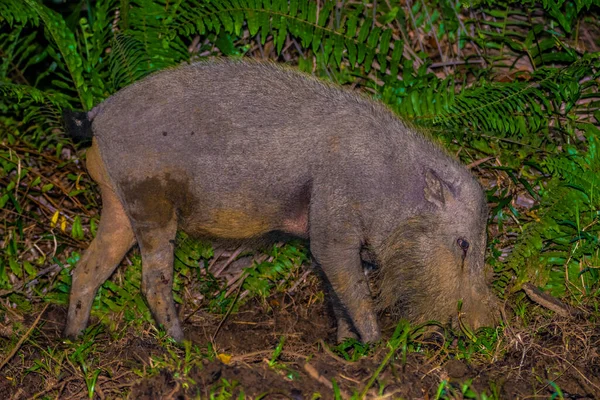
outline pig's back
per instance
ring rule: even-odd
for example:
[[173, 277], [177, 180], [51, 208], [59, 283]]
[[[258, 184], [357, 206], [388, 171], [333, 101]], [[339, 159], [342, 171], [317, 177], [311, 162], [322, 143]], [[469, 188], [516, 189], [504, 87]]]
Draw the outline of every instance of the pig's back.
[[[226, 210], [231, 213], [269, 214], [267, 219], [281, 219], [283, 214], [305, 214], [313, 185], [319, 185], [321, 190], [345, 188], [357, 196], [351, 200], [370, 202], [375, 206], [380, 198], [398, 198], [389, 206], [402, 211], [402, 201], [412, 196], [421, 196], [422, 161], [414, 158], [426, 154], [432, 159], [448, 157], [419, 134], [409, 129], [385, 107], [351, 92], [326, 84], [307, 75], [269, 63], [221, 60], [202, 62], [157, 73], [120, 91], [98, 107], [93, 124], [94, 133], [108, 171], [118, 191], [138, 191], [139, 187], [151, 188], [162, 185], [180, 201], [185, 215], [190, 216], [204, 209]], [[139, 182], [151, 182], [140, 187]], [[406, 194], [408, 188], [416, 193]]]
[[224, 186], [233, 187], [256, 184], [284, 193], [308, 180], [315, 169], [327, 167], [323, 164], [349, 163], [352, 158], [367, 156], [373, 146], [387, 147], [378, 139], [373, 127], [377, 117], [373, 112], [371, 102], [357, 95], [323, 83], [307, 75], [269, 63], [233, 61], [208, 61], [160, 72], [122, 90], [100, 105], [93, 123], [94, 135], [98, 141], [102, 155], [113, 180], [120, 181], [149, 177], [160, 171], [170, 171], [171, 175], [186, 174], [200, 190], [219, 194]]
[[309, 77], [266, 63], [231, 61], [200, 62], [199, 63], [161, 72], [122, 90], [103, 103], [93, 123], [94, 135], [100, 144], [103, 158], [114, 176], [125, 173], [129, 176], [150, 173], [160, 166], [187, 170], [191, 169], [223, 179], [244, 181], [250, 174], [254, 180], [274, 178], [279, 171], [285, 176], [306, 174], [322, 142], [336, 123], [334, 96], [328, 99], [329, 87]]

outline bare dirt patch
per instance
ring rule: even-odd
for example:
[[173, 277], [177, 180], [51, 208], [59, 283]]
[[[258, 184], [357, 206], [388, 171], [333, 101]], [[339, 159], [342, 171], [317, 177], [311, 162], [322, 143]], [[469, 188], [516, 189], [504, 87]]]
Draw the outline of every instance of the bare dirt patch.
[[[131, 327], [111, 333], [101, 330], [91, 342], [82, 341], [66, 345], [61, 337], [67, 309], [61, 306], [49, 306], [35, 330], [0, 374], [0, 397], [8, 399], [49, 398], [75, 399], [88, 397], [90, 377], [98, 370], [92, 398], [171, 399], [206, 398], [243, 393], [250, 398], [287, 399], [310, 399], [318, 393], [323, 399], [333, 398], [336, 390], [344, 399], [361, 392], [389, 351], [386, 346], [375, 347], [369, 354], [352, 363], [331, 349], [335, 333], [327, 308], [316, 294], [315, 280], [310, 280], [293, 295], [279, 293], [263, 301], [251, 300], [222, 322], [223, 316], [202, 312], [194, 313], [185, 324], [186, 337], [196, 346], [182, 347], [170, 344], [149, 326], [147, 331]], [[376, 378], [367, 393], [367, 398], [434, 398], [439, 395], [448, 398], [477, 398], [483, 393], [492, 398], [549, 398], [560, 390], [564, 398], [595, 399], [600, 391], [600, 329], [583, 322], [561, 318], [539, 317], [525, 328], [519, 327], [516, 319], [510, 321], [495, 350], [487, 355], [474, 353], [468, 360], [458, 359], [466, 354], [458, 339], [442, 340], [440, 335], [414, 338], [404, 359], [401, 348]], [[37, 315], [35, 311], [24, 318], [24, 325], [29, 326]], [[74, 353], [91, 348], [81, 362]], [[284, 341], [281, 353], [273, 357], [282, 336]], [[385, 330], [387, 337], [391, 336], [392, 326]]]

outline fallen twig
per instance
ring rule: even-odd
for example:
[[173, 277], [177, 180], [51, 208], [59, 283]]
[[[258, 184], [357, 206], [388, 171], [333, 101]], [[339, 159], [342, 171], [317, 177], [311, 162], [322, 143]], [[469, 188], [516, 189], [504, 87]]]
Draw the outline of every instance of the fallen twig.
[[477, 167], [477, 166], [490, 160], [496, 158], [494, 157], [485, 157], [485, 158], [477, 160], [467, 165], [467, 168], [470, 169]]
[[28, 330], [19, 340], [13, 349], [8, 355], [0, 364], [0, 371], [5, 366], [16, 353], [20, 347], [24, 342], [30, 335], [39, 322], [42, 316], [50, 304], [46, 304], [46, 305]]
[[307, 269], [303, 274], [288, 291], [288, 293], [294, 293], [300, 284], [304, 282], [308, 275], [312, 272], [311, 269]]
[[347, 365], [351, 365], [355, 364], [339, 356], [333, 352], [325, 342], [321, 339], [320, 341], [319, 339], [319, 345], [320, 343], [321, 347], [325, 353], [337, 361], [343, 364]]
[[[319, 373], [311, 364], [305, 362], [304, 366], [304, 370], [308, 373], [308, 375], [331, 390], [333, 390], [333, 386], [332, 382]], [[341, 389], [340, 388], [340, 393], [344, 399], [349, 399], [350, 395]]]
[[540, 305], [555, 312], [561, 316], [565, 317], [569, 317], [571, 314], [567, 305], [566, 305], [554, 297], [543, 292], [533, 285], [529, 283], [525, 283], [522, 287], [524, 291], [531, 300]]
[[221, 274], [245, 249], [242, 245], [234, 251], [226, 261], [218, 270], [214, 271], [213, 270], [213, 275], [218, 278]]
[[213, 348], [217, 349], [216, 348], [215, 340], [220, 330], [220, 329], [230, 314], [233, 308], [239, 297], [243, 282], [245, 280], [245, 276], [238, 288], [237, 294], [236, 295], [225, 315], [217, 327], [212, 337], [211, 342], [213, 344]]
[[[232, 356], [230, 362], [230, 363], [243, 361], [249, 359], [255, 358], [260, 356], [264, 356], [266, 354], [272, 354], [274, 350], [264, 350], [260, 351], [252, 352], [240, 355]], [[281, 354], [282, 354], [288, 357], [293, 357], [303, 359], [305, 360], [308, 359], [308, 356], [299, 353], [282, 350]]]

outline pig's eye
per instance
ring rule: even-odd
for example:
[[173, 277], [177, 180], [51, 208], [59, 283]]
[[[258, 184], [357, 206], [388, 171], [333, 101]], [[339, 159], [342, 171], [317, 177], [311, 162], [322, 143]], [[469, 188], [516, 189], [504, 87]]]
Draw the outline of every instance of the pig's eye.
[[460, 248], [465, 252], [468, 250], [469, 246], [469, 242], [464, 239], [460, 238], [458, 240], [457, 238], [457, 243]]

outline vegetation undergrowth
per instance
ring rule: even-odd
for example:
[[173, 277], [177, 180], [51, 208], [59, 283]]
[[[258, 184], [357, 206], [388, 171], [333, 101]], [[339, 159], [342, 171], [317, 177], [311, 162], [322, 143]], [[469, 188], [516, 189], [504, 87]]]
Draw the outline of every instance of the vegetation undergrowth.
[[[272, 0], [72, 0], [68, 1], [0, 0], [0, 216], [0, 397], [122, 397], [121, 382], [144, 382], [124, 385], [132, 395], [144, 392], [146, 384], [160, 392], [215, 399], [266, 395], [252, 383], [253, 370], [237, 366], [251, 360], [282, 383], [267, 389], [282, 392], [285, 385], [315, 398], [415, 397], [492, 399], [533, 394], [556, 398], [600, 392], [592, 350], [600, 336], [595, 326], [598, 320], [600, 286], [598, 224], [600, 206], [599, 105], [600, 54], [597, 0], [487, 1], [325, 2]], [[110, 280], [101, 287], [94, 302], [92, 323], [82, 338], [72, 342], [58, 339], [70, 287], [70, 272], [96, 232], [100, 208], [98, 190], [85, 172], [83, 147], [65, 137], [61, 114], [64, 109], [90, 109], [118, 90], [154, 72], [211, 55], [262, 58], [296, 65], [299, 69], [371, 95], [434, 138], [473, 170], [486, 190], [490, 207], [488, 255], [492, 284], [504, 307], [503, 325], [472, 332], [464, 325], [456, 332], [435, 322], [420, 327], [394, 321], [385, 342], [366, 345], [351, 339], [336, 346], [313, 347], [315, 336], [325, 338], [327, 328], [302, 328], [325, 320], [324, 295], [304, 266], [311, 260], [302, 242], [280, 243], [264, 249], [218, 248], [178, 233], [175, 261], [174, 295], [183, 319], [203, 332], [182, 346], [172, 343], [153, 322], [140, 291], [141, 259], [134, 249]], [[522, 290], [527, 283], [562, 301], [576, 320], [567, 323], [528, 299]], [[502, 376], [515, 369], [531, 371], [511, 378], [537, 383], [511, 389]], [[250, 333], [275, 323], [282, 321], [273, 336]], [[235, 342], [232, 332], [248, 336], [249, 348]], [[31, 319], [46, 304], [51, 304], [42, 320]], [[268, 353], [252, 353], [258, 345]], [[322, 372], [334, 368], [334, 377]], [[305, 379], [315, 386], [297, 384]]]

